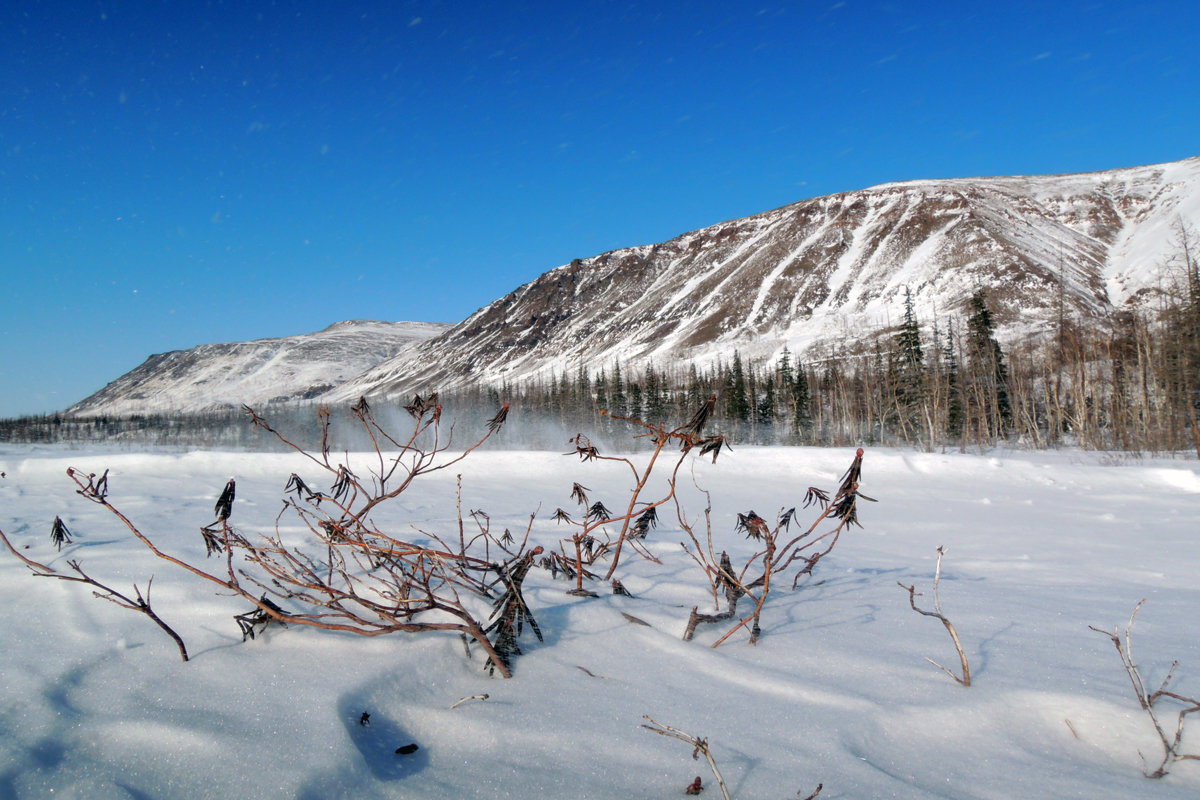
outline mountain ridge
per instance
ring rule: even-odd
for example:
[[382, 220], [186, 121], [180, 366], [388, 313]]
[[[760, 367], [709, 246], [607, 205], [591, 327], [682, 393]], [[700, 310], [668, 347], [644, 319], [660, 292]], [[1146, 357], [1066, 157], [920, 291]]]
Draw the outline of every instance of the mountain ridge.
[[740, 349], [745, 357], [771, 359], [785, 347], [799, 355], [830, 350], [899, 322], [906, 289], [925, 323], [959, 313], [976, 287], [990, 292], [1001, 337], [1010, 340], [1048, 328], [1057, 316], [1060, 279], [1068, 314], [1093, 321], [1154, 290], [1169, 251], [1175, 216], [1194, 226], [1200, 217], [1200, 157], [1167, 164], [1055, 176], [1013, 176], [905, 181], [818, 197], [689, 232], [666, 242], [615, 250], [554, 268], [473, 314], [438, 338], [380, 365], [325, 395], [331, 401], [373, 394], [394, 395], [420, 389], [518, 381], [585, 364], [596, 368], [617, 361], [710, 361]]
[[[555, 267], [454, 324], [432, 330], [350, 375], [347, 369], [268, 399], [305, 397], [323, 402], [350, 402], [361, 396], [400, 397], [433, 389], [452, 390], [475, 384], [512, 384], [585, 366], [594, 370], [613, 364], [710, 362], [739, 350], [744, 358], [770, 360], [785, 348], [808, 361], [863, 344], [899, 322], [908, 292], [922, 324], [944, 326], [960, 316], [977, 287], [988, 290], [1000, 340], [1011, 341], [1050, 330], [1058, 317], [1060, 300], [1067, 316], [1087, 324], [1101, 324], [1127, 305], [1153, 297], [1170, 279], [1170, 260], [1179, 225], [1200, 226], [1200, 156], [1164, 164], [1057, 175], [910, 180], [817, 197], [687, 232], [665, 242], [617, 249]], [[145, 384], [158, 371], [154, 402], [183, 411], [196, 406], [177, 399], [196, 391], [197, 375], [188, 375], [186, 365], [147, 363], [69, 410], [73, 413], [130, 413], [147, 399]], [[252, 381], [242, 384], [247, 402], [263, 402]], [[174, 384], [161, 374], [169, 368], [178, 378]]]

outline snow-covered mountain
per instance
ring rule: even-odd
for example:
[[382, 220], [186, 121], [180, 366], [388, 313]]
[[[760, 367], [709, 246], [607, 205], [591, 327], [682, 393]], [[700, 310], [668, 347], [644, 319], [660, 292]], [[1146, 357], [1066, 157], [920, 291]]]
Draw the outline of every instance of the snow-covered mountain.
[[339, 322], [317, 333], [239, 343], [206, 344], [195, 348], [152, 355], [144, 363], [66, 411], [70, 414], [104, 414], [123, 415], [162, 412], [192, 412], [216, 408], [312, 398], [429, 338], [444, 332], [449, 326], [443, 323], [356, 321]]
[[1103, 320], [1114, 310], [1170, 281], [1180, 222], [1200, 226], [1200, 157], [1174, 163], [1083, 174], [911, 181], [821, 197], [685, 234], [666, 243], [618, 250], [557, 267], [484, 308], [439, 337], [408, 350], [325, 394], [331, 400], [459, 386], [472, 382], [515, 382], [550, 371], [652, 360], [661, 365], [690, 359], [702, 364], [738, 349], [748, 358], [776, 357], [785, 346], [805, 358], [817, 357], [826, 348], [859, 342], [901, 320], [906, 288], [924, 325], [939, 319], [943, 330], [977, 288], [987, 288], [1002, 341], [1047, 328], [1057, 318], [1060, 296], [1070, 317], [1086, 321]]
[[913, 181], [824, 196], [681, 235], [671, 241], [613, 251], [554, 268], [452, 327], [417, 323], [342, 323], [316, 334], [240, 344], [211, 345], [154, 357], [68, 411], [75, 413], [139, 413], [315, 397], [328, 402], [351, 401], [362, 395], [405, 396], [418, 391], [510, 382], [586, 366], [695, 363], [705, 366], [738, 350], [748, 359], [773, 359], [786, 347], [805, 360], [868, 340], [900, 321], [907, 289], [923, 325], [945, 327], [962, 312], [975, 289], [987, 288], [1002, 342], [1053, 327], [1061, 301], [1070, 318], [1101, 325], [1114, 311], [1177, 280], [1180, 223], [1200, 230], [1200, 157], [1167, 164], [1080, 174]]

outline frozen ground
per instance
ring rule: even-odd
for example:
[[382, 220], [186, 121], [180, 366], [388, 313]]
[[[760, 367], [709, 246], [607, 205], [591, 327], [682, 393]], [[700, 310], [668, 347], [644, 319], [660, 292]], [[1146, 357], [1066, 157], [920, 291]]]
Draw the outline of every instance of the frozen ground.
[[[120, 589], [154, 576], [153, 607], [183, 635], [194, 658], [183, 664], [170, 641], [144, 617], [93, 598], [86, 587], [36, 577], [6, 552], [0, 560], [0, 600], [6, 610], [0, 661], [0, 798], [155, 798], [673, 798], [698, 774], [717, 798], [707, 766], [685, 744], [639, 729], [643, 714], [706, 738], [735, 798], [785, 800], [825, 785], [820, 798], [1195, 798], [1200, 791], [1200, 762], [1182, 762], [1161, 782], [1143, 778], [1139, 749], [1156, 765], [1160, 746], [1108, 639], [1087, 627], [1123, 625], [1137, 601], [1148, 598], [1134, 629], [1135, 656], [1154, 687], [1178, 658], [1177, 691], [1200, 697], [1200, 471], [1195, 460], [1130, 460], [1079, 452], [970, 455], [867, 450], [862, 491], [879, 502], [860, 506], [864, 530], [854, 529], [799, 590], [772, 592], [757, 647], [738, 637], [714, 651], [715, 627], [681, 642], [689, 608], [706, 602], [706, 585], [666, 514], [649, 541], [664, 565], [628, 559], [618, 574], [635, 597], [572, 598], [541, 569], [527, 579], [527, 598], [546, 636], [542, 645], [526, 634], [512, 680], [490, 679], [452, 636], [362, 638], [291, 627], [243, 644], [232, 615], [249, 609], [171, 571], [99, 509], [73, 493], [66, 467], [109, 472], [110, 499], [170, 550], [203, 561], [199, 527], [212, 520], [213, 501], [230, 475], [239, 481], [232, 520], [244, 533], [273, 527], [286, 477], [306, 467], [291, 456], [211, 452], [111, 453], [6, 447], [0, 450], [0, 528], [32, 557], [61, 568], [69, 558]], [[455, 472], [462, 472], [464, 507], [486, 509], [496, 525], [518, 529], [540, 504], [533, 539], [550, 548], [564, 532], [549, 519], [578, 480], [612, 508], [630, 489], [628, 473], [548, 452], [485, 452], [412, 488], [380, 523], [449, 530], [454, 518]], [[747, 554], [733, 517], [752, 508], [770, 519], [779, 507], [799, 505], [807, 485], [833, 489], [853, 454], [844, 450], [740, 448], [696, 469], [697, 481], [712, 492], [718, 546]], [[940, 599], [964, 641], [975, 684], [964, 690], [924, 659], [958, 665], [948, 636], [938, 621], [913, 614], [898, 580], [929, 592], [939, 544], [947, 548]], [[57, 514], [77, 537], [60, 555], [48, 541]], [[1184, 748], [1200, 752], [1198, 718]], [[397, 745], [419, 743], [414, 756], [396, 756]], [[491, 698], [448, 708], [462, 697], [482, 693]], [[622, 610], [651, 624], [631, 625]]]

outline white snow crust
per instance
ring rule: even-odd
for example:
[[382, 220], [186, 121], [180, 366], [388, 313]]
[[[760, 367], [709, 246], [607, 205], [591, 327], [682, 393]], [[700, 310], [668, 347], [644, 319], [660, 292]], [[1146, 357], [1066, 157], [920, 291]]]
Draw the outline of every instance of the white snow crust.
[[[61, 568], [71, 559], [120, 589], [153, 580], [153, 608], [183, 635], [194, 658], [182, 664], [172, 643], [146, 619], [95, 598], [87, 587], [35, 577], [8, 553], [0, 560], [0, 596], [7, 611], [0, 650], [0, 798], [356, 798], [673, 798], [698, 774], [718, 797], [706, 767], [685, 744], [638, 729], [644, 714], [707, 739], [735, 798], [801, 798], [823, 782], [822, 798], [1195, 798], [1200, 792], [1200, 764], [1183, 761], [1161, 782], [1142, 777], [1139, 750], [1153, 759], [1159, 745], [1108, 639], [1087, 628], [1124, 625], [1137, 601], [1148, 598], [1134, 629], [1137, 661], [1154, 687], [1178, 658], [1177, 692], [1200, 696], [1200, 527], [1200, 470], [1194, 460], [1142, 459], [1078, 452], [947, 454], [868, 449], [863, 468], [861, 522], [794, 592], [780, 581], [767, 602], [758, 646], [740, 636], [714, 650], [717, 628], [680, 640], [690, 607], [711, 610], [705, 580], [678, 544], [683, 534], [669, 513], [648, 540], [662, 564], [627, 558], [617, 574], [635, 597], [572, 598], [542, 569], [529, 574], [526, 596], [547, 640], [524, 636], [513, 680], [489, 679], [454, 636], [359, 637], [290, 627], [244, 643], [231, 617], [248, 609], [158, 561], [104, 510], [75, 495], [65, 469], [109, 470], [110, 499], [169, 551], [203, 563], [200, 528], [229, 475], [238, 479], [232, 522], [245, 533], [273, 530], [289, 473], [318, 481], [310, 466], [293, 456], [201, 451], [124, 452], [3, 445], [0, 455], [0, 528], [31, 557]], [[494, 527], [520, 531], [539, 506], [532, 539], [550, 548], [565, 534], [549, 518], [579, 480], [612, 508], [631, 490], [628, 468], [585, 463], [553, 453], [493, 450], [420, 482], [375, 520], [411, 537], [410, 524], [444, 533], [456, 529], [454, 471], [462, 474], [463, 507], [488, 511]], [[695, 466], [695, 482], [712, 492], [715, 545], [744, 560], [751, 548], [734, 530], [734, 513], [755, 509], [765, 517], [799, 503], [808, 485], [832, 489], [853, 455], [849, 450], [745, 447]], [[940, 601], [964, 640], [975, 683], [966, 690], [924, 660], [958, 663], [940, 623], [914, 614], [898, 581], [915, 584], [928, 602], [938, 545], [946, 546]], [[77, 537], [59, 554], [48, 541], [57, 514]], [[689, 519], [699, 518], [703, 499], [689, 488], [684, 500]], [[1193, 721], [1184, 749], [1200, 752], [1200, 721]], [[449, 709], [458, 699], [483, 692], [491, 698]], [[422, 749], [406, 758], [393, 750], [410, 741]], [[622, 611], [650, 624], [630, 625]]]

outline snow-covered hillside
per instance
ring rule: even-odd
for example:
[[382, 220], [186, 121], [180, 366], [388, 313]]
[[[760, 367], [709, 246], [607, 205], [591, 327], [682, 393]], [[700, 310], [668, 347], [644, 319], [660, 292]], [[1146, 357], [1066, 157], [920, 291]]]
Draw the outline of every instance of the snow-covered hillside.
[[1179, 222], [1200, 227], [1200, 157], [1176, 163], [1075, 175], [912, 181], [821, 197], [682, 235], [670, 242], [615, 251], [555, 268], [481, 310], [440, 337], [384, 363], [328, 393], [329, 399], [348, 400], [363, 394], [395, 394], [481, 382], [494, 384], [586, 366], [652, 360], [661, 365], [691, 360], [704, 364], [738, 350], [750, 358], [775, 358], [784, 346], [806, 358], [876, 335], [901, 319], [906, 290], [911, 290], [916, 311], [926, 326], [939, 319], [943, 330], [979, 287], [989, 291], [1002, 341], [1048, 328], [1058, 316], [1060, 292], [1069, 317], [1097, 325], [1132, 299], [1157, 291], [1180, 275], [1171, 273]]
[[[1077, 452], [938, 454], [868, 450], [861, 489], [879, 501], [860, 508], [863, 530], [853, 529], [794, 593], [783, 580], [768, 599], [757, 647], [740, 637], [714, 650], [715, 628], [686, 643], [680, 637], [691, 606], [711, 607], [706, 581], [678, 545], [683, 533], [667, 513], [647, 544], [663, 564], [626, 559], [618, 575], [634, 597], [571, 598], [547, 571], [532, 571], [525, 596], [545, 635], [544, 644], [525, 634], [512, 680], [490, 679], [454, 635], [362, 637], [290, 627], [244, 642], [232, 617], [248, 608], [168, 569], [103, 509], [78, 497], [64, 470], [109, 471], [109, 498], [172, 553], [205, 562], [199, 526], [211, 521], [215, 498], [231, 474], [238, 479], [232, 521], [245, 535], [274, 532], [284, 484], [292, 472], [315, 481], [311, 464], [291, 456], [210, 452], [108, 453], [7, 446], [0, 453], [0, 528], [29, 556], [62, 569], [70, 559], [122, 590], [153, 580], [153, 608], [183, 635], [194, 658], [182, 664], [174, 645], [148, 619], [93, 597], [89, 588], [35, 577], [7, 553], [0, 560], [0, 597], [7, 611], [0, 649], [0, 798], [269, 798], [382, 800], [386, 798], [675, 798], [700, 774], [710, 798], [720, 796], [703, 759], [693, 762], [691, 746], [641, 730], [644, 715], [707, 739], [734, 798], [803, 798], [822, 783], [821, 798], [1080, 798], [1182, 800], [1200, 794], [1200, 762], [1181, 762], [1160, 782], [1142, 777], [1139, 750], [1156, 763], [1158, 741], [1109, 640], [1087, 628], [1124, 625], [1138, 600], [1148, 598], [1133, 630], [1137, 661], [1154, 689], [1177, 658], [1175, 691], [1200, 697], [1199, 549], [1200, 473], [1195, 460], [1128, 460]], [[489, 512], [493, 527], [522, 531], [534, 509], [533, 540], [552, 548], [564, 534], [549, 510], [568, 504], [572, 481], [612, 505], [630, 491], [628, 470], [550, 453], [489, 451], [426, 479], [378, 514], [377, 523], [413, 535], [410, 525], [457, 537], [456, 473], [462, 473], [462, 506]], [[831, 489], [852, 457], [851, 451], [746, 447], [696, 465], [696, 483], [712, 491], [715, 546], [743, 559], [754, 547], [734, 531], [735, 513], [798, 505], [808, 484]], [[958, 666], [950, 640], [938, 621], [913, 614], [899, 582], [914, 583], [928, 605], [938, 545], [947, 547], [939, 598], [964, 643], [975, 683], [964, 690], [924, 659]], [[66, 521], [76, 540], [57, 554], [48, 536], [55, 515]], [[1186, 752], [1200, 752], [1200, 722], [1192, 717], [1184, 741]], [[690, 487], [685, 501], [691, 519], [704, 507]], [[361, 475], [377, 460], [353, 456]], [[1172, 733], [1178, 706], [1162, 708]], [[394, 753], [411, 742], [420, 747], [412, 756]]]
[[189, 412], [312, 398], [422, 341], [442, 333], [449, 325], [434, 323], [355, 320], [337, 323], [317, 333], [239, 343], [206, 344], [192, 349], [153, 355], [137, 368], [70, 408], [67, 413], [85, 415]]
[[1102, 325], [1117, 311], [1179, 280], [1179, 225], [1200, 229], [1200, 157], [1169, 164], [1073, 175], [911, 181], [825, 196], [685, 234], [669, 242], [614, 251], [556, 267], [452, 327], [409, 323], [345, 323], [318, 334], [242, 344], [210, 345], [155, 357], [70, 410], [76, 414], [176, 411], [314, 397], [326, 402], [352, 402], [362, 395], [395, 397], [478, 384], [498, 385], [580, 368], [654, 362], [660, 367], [693, 361], [705, 366], [738, 350], [748, 359], [774, 359], [786, 347], [806, 361], [871, 339], [900, 321], [908, 290], [922, 324], [946, 329], [979, 287], [988, 290], [1001, 342], [1049, 329], [1059, 317], [1060, 301], [1068, 316], [1086, 325]]

